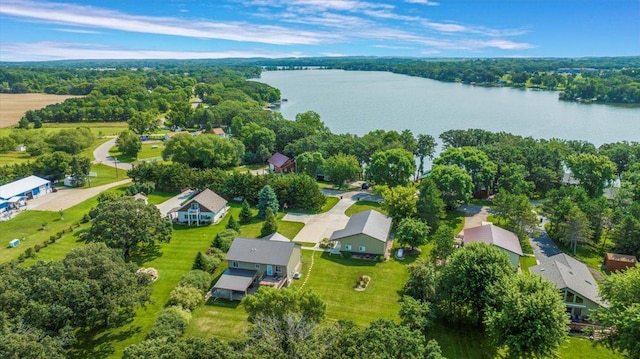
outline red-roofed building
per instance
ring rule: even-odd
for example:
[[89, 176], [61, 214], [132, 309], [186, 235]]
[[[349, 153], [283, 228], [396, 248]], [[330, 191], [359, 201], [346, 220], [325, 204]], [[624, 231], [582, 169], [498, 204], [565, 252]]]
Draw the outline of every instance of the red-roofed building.
[[295, 160], [288, 157], [278, 152], [276, 152], [272, 157], [268, 159], [269, 166], [270, 170], [276, 173], [285, 173], [289, 172], [294, 169], [295, 165]]
[[491, 223], [484, 223], [480, 226], [464, 229], [463, 234], [463, 245], [473, 242], [483, 242], [495, 246], [506, 253], [514, 266], [519, 267], [519, 259], [523, 254], [518, 237], [513, 233], [502, 228], [495, 226]]

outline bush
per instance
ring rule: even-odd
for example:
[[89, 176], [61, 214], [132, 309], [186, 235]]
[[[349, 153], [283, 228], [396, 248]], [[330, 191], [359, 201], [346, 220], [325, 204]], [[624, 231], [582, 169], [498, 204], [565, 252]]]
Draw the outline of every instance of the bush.
[[42, 242], [41, 247], [47, 247], [49, 244], [49, 242], [45, 240], [45, 241]]
[[203, 254], [202, 252], [198, 252], [193, 265], [192, 269], [197, 270], [201, 270], [209, 273], [213, 273], [218, 266], [219, 266], [222, 261], [222, 259], [216, 256], [212, 256], [207, 254]]
[[56, 236], [52, 235], [49, 238], [49, 242], [53, 244], [57, 240]]
[[34, 248], [27, 248], [24, 253], [25, 257], [26, 258], [30, 258], [34, 256], [35, 255]]
[[203, 296], [199, 290], [195, 288], [178, 286], [170, 293], [169, 299], [167, 303], [168, 305], [179, 306], [187, 310], [192, 310], [196, 308], [203, 300]]
[[207, 292], [210, 287], [211, 282], [211, 278], [210, 274], [202, 270], [193, 270], [183, 275], [178, 285], [178, 286], [198, 289], [203, 294]]
[[177, 339], [183, 334], [191, 318], [191, 314], [189, 312], [178, 307], [173, 306], [164, 309], [156, 320], [148, 335], [147, 339], [155, 339], [166, 338], [168, 341]]
[[228, 252], [228, 251], [233, 240], [238, 234], [235, 230], [229, 229], [225, 229], [217, 234], [212, 243], [212, 247], [218, 248], [224, 252]]

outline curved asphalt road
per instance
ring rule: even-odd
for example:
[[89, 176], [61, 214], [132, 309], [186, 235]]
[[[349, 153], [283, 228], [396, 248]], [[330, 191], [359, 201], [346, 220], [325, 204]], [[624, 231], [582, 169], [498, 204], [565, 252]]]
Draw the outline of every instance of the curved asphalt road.
[[93, 153], [94, 159], [93, 163], [98, 163], [103, 164], [108, 166], [120, 168], [124, 170], [128, 170], [132, 168], [131, 164], [127, 163], [119, 162], [116, 163], [115, 159], [109, 154], [109, 149], [115, 146], [116, 138], [113, 138], [99, 146], [95, 149]]

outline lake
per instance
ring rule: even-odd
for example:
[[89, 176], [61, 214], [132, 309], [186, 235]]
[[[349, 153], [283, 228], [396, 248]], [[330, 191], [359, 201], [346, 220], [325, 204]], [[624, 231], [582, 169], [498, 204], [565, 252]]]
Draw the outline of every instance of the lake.
[[556, 138], [585, 140], [597, 145], [625, 140], [630, 141], [640, 141], [640, 107], [627, 107], [597, 104], [583, 104], [558, 100], [558, 93], [525, 89], [479, 87], [455, 83], [448, 83], [427, 79], [383, 72], [328, 70], [302, 70], [298, 71], [263, 71], [260, 81], [280, 89], [287, 102], [283, 102], [280, 110], [286, 119], [294, 119], [296, 114], [312, 110], [317, 112], [333, 133], [349, 133], [362, 135], [374, 129], [397, 130], [409, 129], [415, 134], [430, 134], [436, 138], [443, 132], [450, 129], [480, 128], [494, 132], [502, 131], [537, 138]]

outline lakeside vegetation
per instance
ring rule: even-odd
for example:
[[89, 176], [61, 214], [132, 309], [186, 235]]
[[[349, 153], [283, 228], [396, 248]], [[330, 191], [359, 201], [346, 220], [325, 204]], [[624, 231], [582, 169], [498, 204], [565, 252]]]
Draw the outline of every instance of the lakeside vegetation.
[[[495, 316], [500, 307], [481, 298], [507, 298], [506, 294], [493, 292], [493, 278], [527, 300], [527, 294], [513, 288], [533, 287], [556, 305], [557, 293], [528, 282], [521, 286], [513, 272], [492, 266], [506, 259], [490, 250], [478, 250], [479, 259], [491, 258], [478, 270], [501, 274], [498, 279], [479, 275], [478, 295], [464, 300], [467, 293], [438, 291], [430, 286], [454, 287], [457, 260], [470, 251], [453, 249], [453, 236], [463, 228], [464, 216], [453, 209], [477, 196], [496, 195], [490, 203], [500, 224], [526, 240], [537, 219], [532, 217], [531, 197], [545, 200], [539, 211], [551, 220], [548, 231], [567, 253], [577, 247], [577, 256], [592, 266], [599, 267], [604, 248], [637, 255], [640, 248], [638, 204], [640, 200], [640, 144], [623, 142], [596, 147], [586, 142], [555, 139], [536, 139], [475, 129], [446, 131], [439, 136], [446, 149], [436, 156], [434, 137], [405, 130], [376, 130], [362, 136], [330, 133], [316, 112], [303, 113], [290, 121], [261, 107], [277, 92], [268, 87], [248, 85], [238, 73], [251, 74], [250, 69], [216, 73], [207, 83], [188, 82], [180, 92], [196, 91], [205, 105], [190, 106], [190, 95], [171, 103], [164, 124], [193, 130], [222, 125], [235, 139], [220, 138], [209, 133], [179, 135], [164, 143], [165, 163], [140, 164], [126, 174], [135, 182], [132, 187], [118, 189], [60, 213], [28, 211], [0, 225], [2, 261], [19, 268], [38, 267], [37, 260], [62, 260], [71, 250], [86, 247], [84, 239], [91, 241], [101, 237], [92, 208], [140, 188], [150, 189], [149, 202], [157, 204], [186, 188], [211, 189], [229, 199], [246, 200], [247, 206], [261, 203], [260, 193], [269, 186], [277, 197], [275, 208], [287, 207], [287, 211], [320, 214], [337, 204], [339, 198], [322, 196], [316, 179], [320, 174], [329, 176], [337, 189], [358, 178], [369, 181], [384, 202], [358, 201], [346, 211], [347, 215], [370, 209], [380, 210], [394, 219], [395, 248], [406, 248], [405, 260], [364, 261], [305, 250], [303, 279], [294, 283], [320, 300], [324, 318], [308, 325], [327, 331], [329, 337], [355, 339], [331, 349], [359, 350], [366, 345], [360, 341], [365, 334], [381, 340], [410, 340], [401, 348], [416, 348], [418, 353], [435, 353], [438, 346], [447, 357], [479, 358], [510, 353], [513, 347], [496, 339], [501, 328], [483, 321], [485, 311]], [[250, 208], [247, 220], [242, 220], [243, 204], [232, 202], [230, 212], [220, 224], [195, 228], [175, 224], [160, 242], [125, 251], [113, 244], [130, 264], [158, 269], [159, 279], [148, 287], [153, 291], [146, 307], [136, 307], [134, 315], [103, 325], [79, 327], [75, 321], [36, 321], [29, 311], [11, 310], [9, 324], [0, 334], [21, 335], [13, 325], [22, 319], [43, 330], [70, 357], [118, 357], [142, 347], [172, 346], [194, 337], [215, 337], [257, 356], [250, 344], [258, 324], [250, 319], [246, 303], [207, 302], [180, 313], [191, 319], [173, 328], [178, 334], [157, 335], [173, 292], [203, 252], [217, 262], [206, 276], [209, 281], [217, 279], [225, 268], [224, 251], [213, 243], [222, 231], [232, 240], [231, 218], [240, 218], [240, 236], [260, 237], [268, 221], [255, 217], [257, 208]], [[71, 168], [70, 158], [89, 156], [98, 143], [95, 127], [76, 131], [75, 126], [38, 132], [34, 127], [42, 119], [36, 110], [24, 129], [3, 130], [2, 137], [38, 135], [46, 146], [31, 158], [39, 167], [2, 166], [11, 176], [28, 175], [37, 170], [58, 176]], [[297, 159], [299, 173], [252, 175], [245, 169], [260, 168], [275, 150]], [[550, 345], [542, 349], [570, 357], [586, 341], [553, 333]], [[279, 232], [292, 239], [305, 224], [283, 221], [284, 212], [280, 211], [275, 220]], [[129, 128], [148, 129], [160, 126], [157, 116], [138, 115], [129, 118]], [[99, 173], [97, 181], [115, 181], [115, 168], [95, 163], [88, 168]], [[406, 217], [423, 225], [418, 239], [398, 229]], [[18, 258], [24, 247], [33, 248], [60, 231], [62, 235], [27, 258]], [[604, 189], [616, 178], [620, 179], [620, 191], [611, 201], [603, 197]], [[600, 347], [579, 349], [584, 356], [614, 357], [613, 353]], [[434, 170], [419, 183], [408, 180], [424, 172], [421, 164], [432, 157]], [[353, 290], [355, 280], [364, 274], [372, 283], [362, 293]], [[72, 345], [53, 329], [71, 329], [78, 342]], [[15, 232], [26, 238], [20, 248], [5, 248]], [[62, 169], [44, 166], [55, 153], [67, 165]], [[562, 183], [565, 167], [572, 170], [579, 183]], [[409, 289], [411, 280], [425, 273], [418, 293]], [[121, 134], [125, 124], [115, 121], [113, 128], [98, 131]], [[461, 302], [455, 311], [443, 304], [451, 297]], [[322, 344], [309, 336], [299, 342], [309, 346]], [[132, 80], [120, 78], [115, 82], [142, 81], [145, 75], [136, 74]], [[567, 331], [563, 321], [544, 324]], [[341, 327], [340, 320], [351, 320], [355, 328]], [[522, 264], [523, 271], [534, 263], [528, 257]], [[164, 76], [185, 76], [173, 69]], [[449, 274], [449, 286], [438, 278]], [[552, 314], [564, 318], [564, 308]], [[551, 306], [531, 305], [541, 311]], [[10, 289], [0, 284], [0, 294]], [[54, 318], [56, 308], [46, 308]], [[330, 351], [316, 357], [332, 357]], [[504, 317], [522, 318], [507, 312]], [[67, 146], [78, 141], [82, 146]]]

